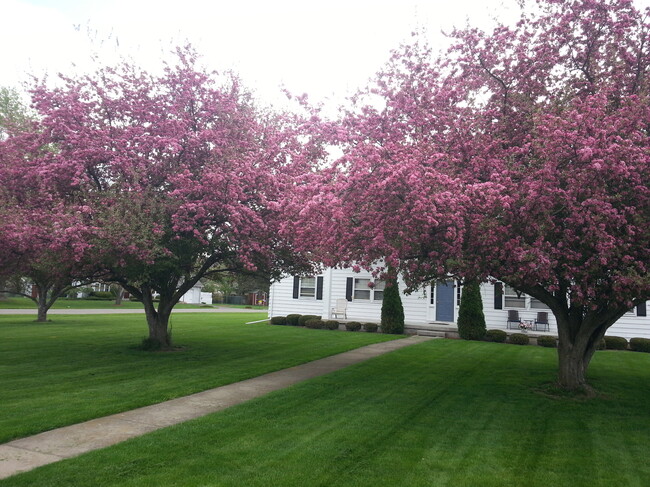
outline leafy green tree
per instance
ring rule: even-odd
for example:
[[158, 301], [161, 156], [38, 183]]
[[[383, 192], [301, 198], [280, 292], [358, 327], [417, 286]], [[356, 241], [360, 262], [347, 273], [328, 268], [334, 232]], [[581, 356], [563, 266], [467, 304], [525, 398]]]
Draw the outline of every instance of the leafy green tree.
[[19, 93], [16, 89], [8, 87], [0, 87], [0, 139], [4, 138], [14, 131], [24, 129], [28, 124], [30, 120], [29, 108], [24, 104]]

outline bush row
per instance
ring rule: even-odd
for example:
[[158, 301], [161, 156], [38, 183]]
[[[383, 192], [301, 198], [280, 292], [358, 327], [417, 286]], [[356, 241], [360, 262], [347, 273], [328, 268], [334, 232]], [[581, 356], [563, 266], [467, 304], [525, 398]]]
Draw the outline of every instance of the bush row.
[[[650, 339], [644, 338], [633, 338], [628, 341], [623, 337], [613, 336], [605, 336], [601, 341], [596, 349], [601, 350], [607, 349], [610, 350], [627, 350], [628, 348], [633, 351], [650, 353]], [[498, 329], [487, 330], [484, 338], [486, 341], [503, 343], [507, 342], [512, 344], [525, 345], [530, 341], [528, 335], [521, 333], [515, 333], [508, 336], [505, 331]], [[553, 348], [557, 348], [557, 338], [553, 336], [540, 336], [536, 339], [538, 346]]]
[[[312, 329], [324, 329], [335, 330], [339, 329], [341, 323], [335, 320], [323, 320], [321, 316], [315, 315], [310, 315], [290, 314], [286, 316], [275, 316], [270, 319], [270, 324], [275, 325], [303, 326]], [[359, 331], [362, 329], [367, 332], [377, 332], [379, 324], [371, 323], [349, 322], [344, 324], [347, 331]]]

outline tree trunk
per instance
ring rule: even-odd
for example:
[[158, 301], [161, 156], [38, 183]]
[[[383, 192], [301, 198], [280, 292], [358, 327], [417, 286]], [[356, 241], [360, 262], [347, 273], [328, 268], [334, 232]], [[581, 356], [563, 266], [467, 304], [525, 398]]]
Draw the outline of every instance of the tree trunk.
[[558, 382], [561, 387], [568, 390], [583, 390], [587, 388], [586, 371], [592, 355], [583, 347], [579, 347], [575, 344], [568, 344], [561, 340], [558, 346], [559, 369], [558, 374]]
[[173, 306], [162, 297], [157, 310], [155, 307], [151, 293], [143, 293], [143, 302], [148, 326], [149, 334], [145, 344], [145, 348], [150, 350], [169, 349], [172, 345], [172, 340], [171, 333], [169, 329], [169, 320]]
[[585, 375], [590, 362], [600, 342], [603, 338], [607, 329], [625, 313], [625, 309], [614, 309], [595, 311], [585, 311], [582, 307], [570, 308], [566, 313], [554, 313], [557, 321], [559, 339], [558, 344], [558, 355], [559, 365], [558, 380], [559, 386], [567, 390], [577, 391], [590, 389]]
[[122, 303], [123, 298], [124, 294], [124, 289], [121, 287], [119, 287], [116, 292], [115, 304], [116, 306], [120, 306]]
[[37, 292], [36, 301], [38, 309], [37, 314], [37, 322], [47, 322], [47, 313], [51, 305], [49, 302], [47, 294], [48, 294], [48, 288], [44, 286], [40, 285], [37, 288]]

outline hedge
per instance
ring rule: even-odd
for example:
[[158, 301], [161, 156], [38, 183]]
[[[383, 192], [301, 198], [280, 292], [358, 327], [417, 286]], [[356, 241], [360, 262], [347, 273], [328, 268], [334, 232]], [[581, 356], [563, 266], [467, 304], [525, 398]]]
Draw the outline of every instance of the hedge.
[[325, 326], [325, 322], [318, 318], [314, 318], [307, 320], [305, 323], [305, 327], [312, 329], [323, 329]]
[[629, 346], [630, 344], [630, 349], [634, 351], [650, 353], [650, 339], [644, 338], [636, 337], [631, 339], [630, 338]]
[[366, 332], [372, 332], [370, 333], [377, 332], [378, 328], [378, 324], [374, 323], [365, 323], [364, 322], [363, 327]]
[[555, 337], [551, 336], [541, 336], [537, 337], [537, 343], [539, 346], [551, 348], [556, 348], [557, 346], [557, 340]]
[[507, 340], [507, 334], [505, 331], [498, 329], [491, 329], [486, 332], [485, 336], [485, 340], [490, 342], [494, 342], [503, 343]]
[[605, 336], [606, 349], [613, 350], [626, 350], [628, 345], [627, 341], [624, 337], [612, 336]]
[[306, 326], [307, 321], [312, 320], [320, 320], [322, 316], [314, 315], [303, 315], [298, 319], [299, 325], [300, 326]]
[[509, 343], [519, 345], [528, 345], [530, 340], [528, 335], [527, 334], [519, 333], [514, 333], [509, 336]]
[[330, 330], [338, 330], [339, 328], [339, 322], [335, 320], [328, 320], [324, 321], [324, 328]]
[[353, 322], [349, 322], [345, 323], [345, 326], [346, 330], [351, 331], [358, 331], [360, 330], [362, 326], [360, 322], [351, 321]]
[[286, 318], [286, 324], [292, 326], [298, 326], [300, 325], [299, 320], [301, 316], [300, 314], [288, 314]]

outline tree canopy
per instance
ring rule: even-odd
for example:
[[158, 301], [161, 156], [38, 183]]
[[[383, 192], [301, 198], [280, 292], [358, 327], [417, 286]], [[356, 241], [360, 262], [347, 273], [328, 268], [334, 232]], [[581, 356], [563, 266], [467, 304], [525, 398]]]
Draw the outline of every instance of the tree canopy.
[[344, 153], [329, 169], [306, 176], [294, 208], [297, 223], [291, 226], [305, 249], [319, 249], [319, 257], [327, 264], [356, 264], [374, 269], [380, 260], [400, 270], [411, 289], [448, 275], [471, 279], [499, 279], [547, 304], [556, 316], [559, 334], [560, 384], [571, 389], [586, 386], [585, 369], [606, 329], [633, 306], [650, 298], [650, 85], [648, 75], [650, 60], [649, 17], [627, 0], [543, 0], [534, 13], [524, 13], [515, 27], [500, 25], [489, 33], [470, 27], [453, 31], [451, 49], [437, 58], [418, 39], [396, 51], [368, 89], [358, 94], [338, 125], [324, 124], [324, 130]]
[[[104, 279], [118, 283], [144, 303], [152, 347], [171, 345], [167, 321], [174, 305], [201, 277], [240, 270], [266, 269], [270, 276], [291, 268], [298, 258], [277, 235], [282, 196], [290, 191], [291, 171], [298, 170], [302, 158], [295, 120], [258, 108], [235, 74], [209, 72], [199, 67], [196, 53], [190, 47], [177, 49], [175, 61], [165, 65], [161, 74], [151, 74], [128, 62], [115, 67], [101, 67], [96, 73], [78, 78], [62, 77], [58, 88], [42, 82], [32, 90], [33, 104], [39, 116], [38, 127], [22, 138], [10, 138], [3, 146], [9, 165], [30, 180], [45, 182], [46, 190], [23, 196], [31, 202], [51, 198], [66, 202], [75, 212], [60, 212], [55, 207], [42, 214], [73, 235], [79, 235]], [[62, 219], [68, 214], [78, 215], [82, 228], [74, 228]], [[32, 231], [25, 225], [16, 227], [15, 235], [26, 236]], [[53, 232], [50, 243], [65, 245], [61, 236]], [[153, 294], [160, 296], [159, 305], [154, 304]]]

